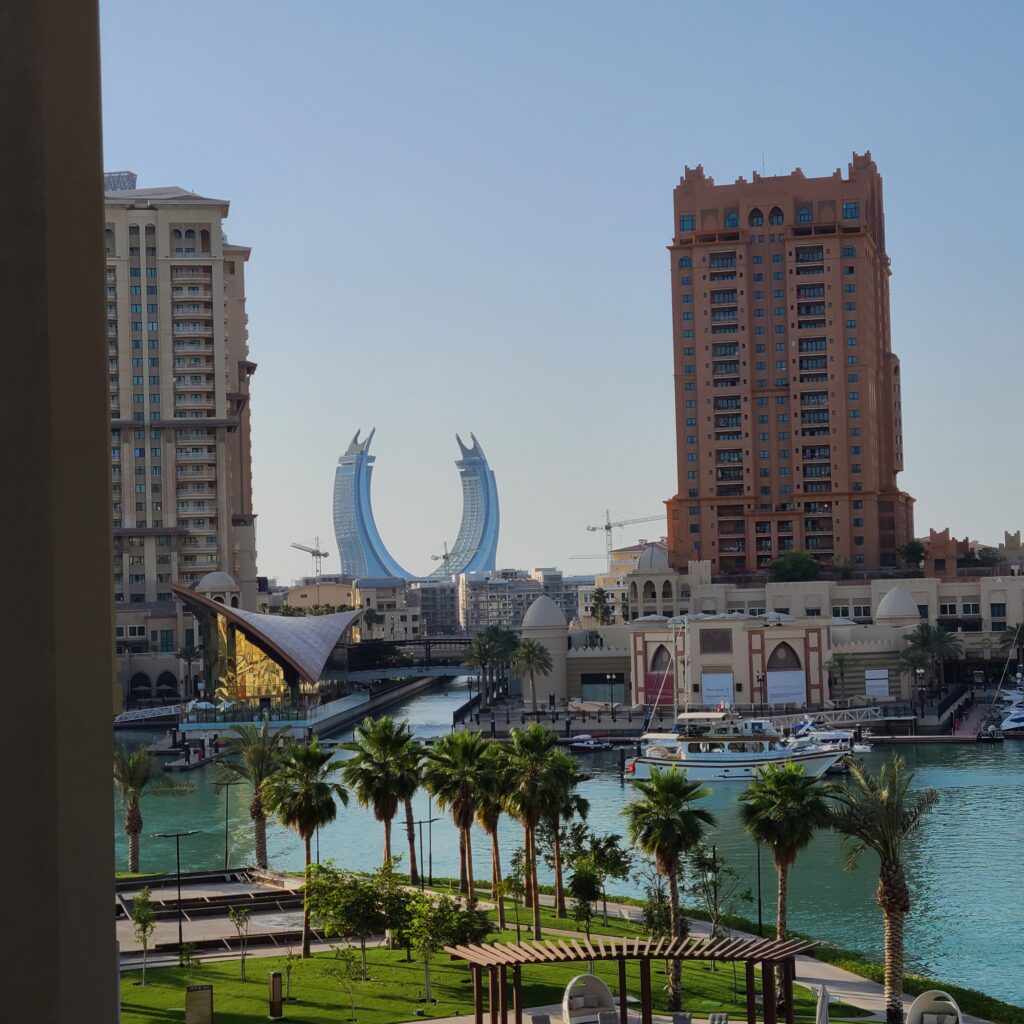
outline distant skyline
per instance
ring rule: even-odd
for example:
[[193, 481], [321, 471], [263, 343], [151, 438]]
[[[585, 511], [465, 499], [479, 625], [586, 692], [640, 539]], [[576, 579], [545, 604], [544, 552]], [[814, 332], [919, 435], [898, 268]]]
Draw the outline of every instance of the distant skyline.
[[[254, 249], [247, 276], [252, 382], [254, 493], [260, 573], [287, 580], [311, 573], [311, 560], [289, 545], [318, 537], [331, 554], [323, 571], [337, 571], [331, 502], [335, 465], [357, 429], [377, 428], [373, 502], [377, 522], [398, 562], [426, 575], [458, 520], [461, 498], [453, 463], [454, 433], [477, 435], [494, 471], [501, 503], [500, 567], [558, 566], [569, 573], [601, 569], [604, 538], [584, 530], [609, 508], [620, 518], [661, 513], [675, 486], [668, 244], [673, 230], [672, 191], [686, 165], [700, 164], [721, 183], [752, 172], [827, 174], [869, 149], [885, 181], [887, 251], [892, 260], [893, 348], [902, 361], [906, 469], [900, 485], [916, 497], [916, 533], [932, 527], [994, 543], [1023, 524], [1024, 484], [1009, 462], [1020, 433], [1017, 206], [1021, 110], [1016, 54], [1024, 13], [1011, 3], [829, 6], [806, 3], [714, 5], [577, 3], [300, 4], [180, 2], [174, 9], [102, 0], [105, 167], [137, 171], [140, 187], [177, 185], [231, 201], [228, 237]], [[621, 544], [664, 533], [657, 523], [616, 532]]]

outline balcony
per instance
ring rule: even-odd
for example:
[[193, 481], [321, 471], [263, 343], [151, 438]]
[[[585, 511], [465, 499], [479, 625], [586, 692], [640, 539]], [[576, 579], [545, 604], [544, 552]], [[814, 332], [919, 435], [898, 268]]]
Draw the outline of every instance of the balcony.
[[797, 330], [820, 330], [826, 328], [827, 324], [824, 318], [808, 320], [797, 320]]
[[746, 549], [745, 540], [735, 540], [727, 543], [724, 543], [719, 546], [720, 553], [725, 554], [738, 554], [745, 553]]
[[725, 481], [742, 481], [744, 474], [743, 468], [720, 468], [716, 470], [716, 480], [720, 482]]
[[720, 497], [727, 497], [742, 496], [744, 489], [742, 484], [723, 484], [716, 487], [716, 495]]
[[[186, 286], [192, 284], [208, 284], [212, 283], [212, 275], [209, 273], [191, 273], [188, 269], [174, 267], [171, 271], [171, 279], [174, 286]], [[174, 297], [173, 288], [172, 286], [172, 297]]]
[[174, 388], [175, 392], [190, 391], [210, 391], [215, 390], [215, 382], [212, 376], [204, 379], [199, 379], [191, 378], [187, 379], [175, 377]]
[[740, 366], [739, 362], [713, 363], [713, 376], [730, 375], [738, 375], [740, 372]]
[[729, 254], [727, 255], [720, 255], [711, 257], [708, 264], [710, 269], [730, 269], [736, 267], [736, 261], [735, 254]]
[[715, 424], [716, 428], [737, 428], [742, 426], [741, 416], [725, 416], [719, 415], [715, 417]]
[[174, 323], [172, 326], [172, 333], [177, 336], [184, 335], [196, 335], [194, 334], [208, 335], [212, 333], [213, 329], [213, 324]]
[[737, 302], [738, 294], [736, 290], [730, 290], [726, 291], [712, 291], [710, 299], [712, 305], [718, 305], [727, 304], [735, 305]]
[[807, 538], [805, 542], [807, 551], [827, 552], [831, 552], [835, 549], [832, 541], [824, 538]]
[[824, 446], [818, 447], [805, 447], [802, 451], [802, 457], [804, 461], [829, 460], [831, 456], [831, 451], [830, 447]]
[[714, 344], [711, 355], [715, 358], [724, 358], [737, 357], [739, 353], [739, 345], [735, 343]]
[[797, 311], [799, 317], [824, 315], [826, 311], [825, 303], [818, 303], [798, 303]]
[[178, 452], [175, 456], [176, 462], [191, 463], [206, 463], [204, 464], [216, 463], [217, 457], [215, 453], [190, 453]]
[[202, 308], [193, 303], [174, 303], [172, 306], [172, 319], [196, 317], [206, 319], [212, 319], [214, 314], [211, 308]]
[[204, 339], [185, 340], [179, 337], [174, 339], [174, 353], [187, 352], [214, 353], [214, 345], [212, 341]]
[[710, 282], [728, 281], [737, 279], [737, 274], [734, 270], [730, 272], [714, 272], [709, 275]]
[[828, 383], [828, 373], [815, 373], [811, 374], [801, 374], [799, 378], [799, 384], [810, 384], [814, 385], [819, 384], [824, 384]]
[[715, 436], [716, 442], [734, 442], [743, 440], [741, 431], [730, 431], [728, 432], [717, 432]]
[[743, 460], [743, 456], [741, 451], [719, 451], [716, 456], [716, 463], [720, 465], [733, 464], [741, 464]]
[[818, 478], [823, 479], [831, 478], [831, 466], [826, 464], [812, 464], [803, 466], [803, 478], [808, 479]]
[[739, 523], [720, 523], [718, 532], [720, 536], [745, 536], [745, 525], [741, 522]]
[[795, 259], [798, 264], [819, 263], [823, 262], [824, 256], [822, 247], [815, 247], [811, 248], [797, 248]]
[[756, 541], [756, 551], [761, 552], [771, 552], [772, 548], [772, 543], [770, 538], [768, 539], [760, 539]]

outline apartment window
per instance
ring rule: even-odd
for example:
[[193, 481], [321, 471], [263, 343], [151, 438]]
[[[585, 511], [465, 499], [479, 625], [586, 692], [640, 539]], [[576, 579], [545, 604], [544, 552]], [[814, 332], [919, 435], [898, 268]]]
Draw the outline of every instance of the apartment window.
[[832, 606], [831, 613], [833, 617], [839, 617], [848, 618], [850, 615], [850, 606]]
[[852, 276], [855, 272], [855, 268], [851, 265], [843, 266], [842, 274], [846, 276]]
[[756, 406], [765, 406], [769, 403], [767, 397], [758, 397], [756, 400]]
[[756, 371], [763, 371], [767, 369], [767, 363], [764, 361], [757, 361], [755, 367]]
[[1007, 613], [1005, 608], [1007, 607], [1005, 603], [992, 603], [990, 606], [990, 614], [992, 618], [1005, 618]]
[[775, 370], [785, 370], [787, 365], [785, 360], [777, 360], [775, 364]]
[[859, 401], [859, 391], [849, 391], [848, 394], [848, 401]]
[[852, 283], [844, 284], [843, 291], [847, 294], [852, 294], [856, 292], [856, 285]]
[[692, 357], [695, 353], [695, 349], [692, 347], [687, 347], [683, 349], [683, 353], [684, 357]]
[[784, 413], [777, 415], [777, 423], [784, 423], [788, 422], [788, 414]]
[[140, 304], [131, 304], [130, 308], [130, 312], [135, 313], [141, 313], [142, 309]]
[[682, 301], [684, 304], [688, 304], [692, 303], [693, 299], [692, 294], [684, 294], [682, 297]]
[[687, 479], [694, 480], [698, 479], [698, 473], [694, 470], [687, 470]]
[[689, 214], [691, 215], [682, 215], [680, 218], [680, 232], [691, 232], [695, 231], [695, 215]]
[[140, 277], [141, 275], [140, 268], [136, 267], [132, 267], [130, 270], [130, 277]]
[[803, 206], [798, 210], [797, 217], [797, 223], [811, 223], [812, 219], [812, 214], [810, 206]]
[[857, 320], [846, 320], [846, 329], [856, 329], [857, 325]]
[[151, 267], [146, 269], [146, 277], [156, 277], [156, 268]]
[[779, 264], [783, 262], [783, 254], [777, 253], [772, 255], [772, 264]]
[[697, 421], [695, 417], [686, 417], [686, 427], [692, 427], [696, 426]]
[[755, 290], [754, 294], [753, 296], [755, 300], [762, 300], [764, 297], [764, 292], [761, 290]]
[[[789, 431], [782, 431], [778, 433], [778, 441], [787, 441], [789, 438]], [[780, 453], [781, 457], [788, 457], [788, 452], [785, 452], [785, 454]]]
[[681, 284], [684, 286], [688, 286], [692, 284], [692, 278], [689, 276], [683, 276], [681, 279]]
[[980, 603], [964, 601], [962, 608], [962, 613], [965, 615], [970, 615], [975, 616], [980, 615]]
[[762, 432], [758, 434], [758, 440], [761, 442], [767, 442], [769, 438], [768, 432]]
[[939, 603], [939, 616], [956, 616], [958, 613], [958, 608], [956, 603]]
[[[753, 281], [756, 283], [763, 282], [764, 276], [762, 272], [757, 272], [753, 274]], [[758, 257], [754, 257], [754, 262], [758, 262]]]
[[684, 364], [684, 373], [691, 374], [695, 373], [695, 364]]
[[760, 307], [754, 310], [754, 317], [761, 318], [765, 316], [765, 309]]
[[855, 410], [850, 410], [849, 417], [851, 419], [860, 419], [860, 414], [859, 410], [853, 409]]
[[841, 250], [841, 256], [844, 258], [853, 258], [856, 254], [856, 250], [854, 245], [844, 245]]
[[844, 307], [845, 311], [856, 311], [856, 301], [847, 301]]
[[762, 425], [762, 424], [766, 425], [769, 421], [769, 417], [766, 415], [757, 415], [757, 421], [758, 425]]
[[[147, 322], [147, 330], [150, 332], [154, 332], [159, 330], [159, 326], [158, 322], [149, 321], [151, 322]], [[150, 312], [155, 312], [155, 310], [150, 310]]]
[[691, 409], [696, 407], [696, 401], [692, 399], [687, 399], [685, 402], [685, 408]]
[[844, 220], [851, 220], [859, 218], [859, 202], [844, 202], [842, 206], [842, 215]]
[[785, 334], [785, 325], [781, 324], [777, 324], [774, 328], [774, 334]]
[[784, 298], [784, 290], [780, 289], [773, 290], [773, 298], [778, 299]]
[[992, 631], [995, 632], [1003, 632], [1007, 631], [1007, 623], [1004, 621], [994, 621], [991, 623]]
[[685, 383], [685, 391], [691, 392], [695, 391], [696, 385], [694, 381], [690, 381]]
[[847, 343], [848, 347], [857, 347], [857, 339], [854, 337], [847, 337]]
[[688, 268], [692, 266], [692, 258], [688, 256], [683, 256], [685, 257], [681, 257], [678, 263], [679, 268]]
[[854, 619], [855, 618], [871, 618], [871, 609], [870, 605], [854, 605], [852, 609]]
[[[694, 338], [694, 331], [691, 329], [685, 329], [682, 334], [683, 338]], [[689, 354], [693, 354], [691, 349]]]
[[685, 321], [693, 321], [693, 313], [688, 311], [683, 313], [681, 318]]
[[696, 435], [688, 435], [685, 442], [689, 445], [694, 445], [697, 443], [697, 439]]
[[687, 453], [687, 462], [696, 462], [698, 459], [697, 453], [693, 452]]
[[769, 458], [770, 454], [769, 450], [759, 450], [759, 459], [766, 460]]
[[785, 315], [785, 307], [774, 307], [774, 314], [777, 318]]
[[[763, 259], [764, 259], [762, 255], [754, 255], [752, 258], [752, 264], [763, 264]], [[755, 280], [760, 280], [761, 276], [755, 275]]]
[[151, 303], [147, 305], [147, 313], [158, 313], [158, 304]]
[[776, 406], [784, 406], [788, 404], [788, 396], [776, 396]]

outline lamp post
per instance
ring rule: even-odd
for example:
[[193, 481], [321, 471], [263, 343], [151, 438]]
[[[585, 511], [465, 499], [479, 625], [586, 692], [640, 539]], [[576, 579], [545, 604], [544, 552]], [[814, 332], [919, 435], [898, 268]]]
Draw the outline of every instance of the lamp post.
[[920, 716], [923, 721], [925, 702], [926, 689], [924, 682], [925, 670], [919, 666], [915, 671], [918, 687], [918, 695], [920, 707]]
[[154, 838], [175, 838], [176, 858], [177, 898], [178, 942], [179, 959], [180, 959], [183, 943], [181, 896], [180, 837], [197, 834], [200, 830], [188, 830], [188, 831], [168, 833], [155, 833]]
[[[430, 833], [434, 821], [441, 820], [437, 817], [429, 817], [426, 819], [422, 819], [414, 821], [414, 825], [418, 826], [419, 834], [419, 852], [421, 869], [419, 873], [420, 877], [420, 887], [422, 891], [425, 887], [425, 882], [426, 874], [422, 869], [424, 859], [423, 826], [427, 824]], [[432, 843], [430, 844], [431, 860], [431, 876], [430, 883], [432, 886]]]
[[764, 690], [765, 676], [763, 672], [756, 672], [756, 679], [758, 687], [759, 705], [759, 713], [763, 714], [764, 696]]

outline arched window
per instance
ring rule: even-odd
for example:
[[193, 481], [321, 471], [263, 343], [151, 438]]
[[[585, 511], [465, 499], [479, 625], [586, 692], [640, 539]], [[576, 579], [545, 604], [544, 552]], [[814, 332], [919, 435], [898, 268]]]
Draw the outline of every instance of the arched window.
[[182, 232], [178, 229], [174, 229], [172, 232], [172, 238], [179, 241], [182, 237]]
[[780, 208], [774, 207], [771, 211], [769, 217], [769, 223], [772, 225], [779, 225], [783, 224], [784, 220], [783, 214]]
[[185, 232], [185, 239], [191, 240], [195, 238], [195, 233], [193, 229], [187, 229]]
[[158, 692], [158, 696], [166, 696], [177, 692], [178, 686], [178, 682], [174, 674], [168, 671], [164, 671], [157, 677], [156, 684], [156, 689]]
[[213, 598], [214, 601], [218, 603], [225, 604], [224, 597], [219, 595]]
[[692, 267], [692, 258], [688, 256], [684, 256], [678, 260], [678, 268], [687, 268]]
[[812, 214], [810, 206], [802, 206], [797, 213], [797, 223], [811, 223], [812, 219]]
[[762, 212], [756, 208], [750, 212], [748, 218], [748, 224], [752, 227], [759, 227], [764, 225], [764, 218]]
[[205, 254], [210, 254], [210, 232], [203, 228], [200, 232], [200, 243], [201, 252]]
[[739, 219], [738, 212], [734, 210], [727, 212], [724, 223], [724, 228], [739, 228]]
[[646, 581], [643, 588], [643, 596], [645, 601], [650, 600], [652, 601], [656, 599], [657, 594], [655, 586], [652, 581]]
[[662, 600], [665, 602], [671, 602], [673, 598], [673, 589], [670, 581], [666, 580], [663, 584], [662, 589]]
[[630, 585], [630, 589], [629, 594], [630, 600], [635, 603], [638, 599], [638, 590], [637, 585], [634, 580]]
[[680, 585], [679, 592], [679, 598], [680, 602], [688, 602], [690, 599], [691, 593], [689, 585], [684, 583]]
[[151, 681], [149, 676], [143, 672], [137, 672], [131, 678], [129, 685], [129, 692], [131, 697], [136, 698], [148, 698], [151, 694]]
[[655, 651], [651, 659], [650, 670], [653, 673], [666, 672], [671, 668], [671, 657], [666, 647], [662, 643]]
[[111, 256], [115, 255], [114, 240], [114, 233], [112, 229], [108, 228], [105, 231], [105, 252], [107, 256]]
[[231, 607], [235, 608], [239, 608], [239, 601], [237, 596], [232, 596], [231, 601]]
[[767, 665], [768, 671], [798, 671], [802, 668], [799, 658], [793, 648], [788, 643], [782, 642], [772, 652]]

